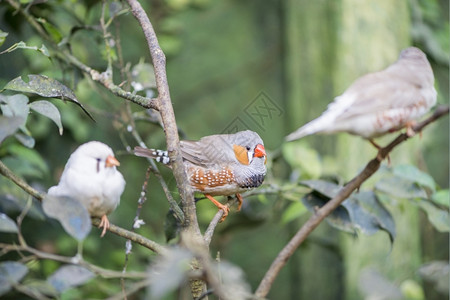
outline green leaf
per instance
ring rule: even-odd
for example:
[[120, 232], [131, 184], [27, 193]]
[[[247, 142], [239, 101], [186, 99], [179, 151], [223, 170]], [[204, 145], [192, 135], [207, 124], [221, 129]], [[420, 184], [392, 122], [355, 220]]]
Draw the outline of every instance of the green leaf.
[[18, 228], [15, 222], [6, 215], [7, 214], [0, 213], [0, 232], [18, 233]]
[[292, 202], [288, 207], [289, 208], [285, 209], [282, 215], [281, 220], [282, 224], [284, 224], [288, 223], [304, 214], [307, 210], [305, 206], [301, 202], [297, 201], [296, 202]]
[[[363, 233], [369, 235], [373, 234], [380, 230], [387, 231], [392, 242], [396, 234], [394, 221], [390, 213], [384, 207], [372, 191], [365, 191], [353, 194], [346, 200], [334, 211], [326, 218], [327, 222], [332, 226], [338, 229], [353, 233], [358, 229]], [[306, 180], [299, 183], [313, 189], [313, 192], [305, 196], [302, 201], [308, 209], [313, 212], [327, 203], [332, 198], [338, 194], [342, 187], [334, 183], [321, 180]]]
[[69, 197], [59, 197], [46, 195], [43, 200], [42, 204], [44, 212], [50, 217], [57, 219], [61, 224], [67, 233], [79, 241], [84, 240], [91, 230], [91, 223], [90, 216], [86, 208], [78, 201]]
[[322, 170], [322, 166], [318, 152], [301, 141], [295, 141], [297, 142], [284, 143], [282, 147], [282, 152], [284, 157], [289, 164], [295, 169], [299, 169], [306, 174], [306, 177], [311, 178], [317, 178], [321, 176]]
[[383, 178], [375, 184], [375, 189], [377, 190], [398, 198], [404, 198], [408, 199], [419, 198], [425, 199], [428, 197], [426, 191], [415, 183], [407, 179], [402, 178], [400, 177], [395, 176], [391, 177]]
[[[30, 195], [29, 195], [20, 188], [14, 184], [11, 184], [10, 180], [0, 175], [0, 210], [10, 215], [16, 215], [21, 213], [29, 204]], [[46, 220], [46, 217], [42, 211], [41, 205], [39, 201], [33, 198], [32, 199], [32, 204], [27, 213], [27, 218], [29, 217], [41, 221]]]
[[299, 184], [306, 186], [329, 198], [331, 198], [330, 199], [334, 197], [338, 194], [342, 187], [334, 183], [329, 182], [324, 180], [304, 180], [306, 181], [301, 181]]
[[418, 184], [419, 185], [428, 188], [433, 192], [434, 192], [436, 188], [436, 184], [433, 178], [428, 174], [416, 168], [415, 166], [411, 165], [400, 165], [393, 168], [393, 174], [401, 178], [403, 178]]
[[450, 232], [450, 219], [449, 212], [446, 210], [440, 209], [430, 202], [426, 200], [418, 201], [418, 205], [426, 212], [428, 219], [430, 222], [438, 231], [443, 232]]
[[55, 42], [58, 43], [60, 42], [62, 38], [62, 34], [60, 32], [54, 25], [50, 23], [45, 19], [41, 18], [37, 18], [36, 20], [43, 25], [45, 29], [50, 35]]
[[431, 200], [436, 203], [443, 206], [448, 207], [450, 206], [450, 198], [449, 189], [444, 189], [446, 190], [441, 190], [436, 192], [432, 195]]
[[[320, 208], [328, 202], [332, 198], [337, 195], [341, 188], [342, 187], [334, 183], [329, 182], [322, 180], [307, 180], [299, 182], [301, 183], [299, 184], [304, 185], [314, 190], [301, 199], [306, 208], [313, 213], [315, 213], [316, 209]], [[352, 233], [356, 233], [354, 225], [351, 220], [349, 213], [344, 206], [340, 205], [328, 216], [327, 215], [326, 220], [331, 226], [344, 231]]]
[[[19, 176], [24, 177], [33, 177], [36, 179], [42, 179], [45, 175], [40, 168], [36, 167], [33, 163], [20, 157], [9, 156], [2, 159], [2, 162], [6, 165], [12, 170]], [[21, 147], [23, 146], [18, 146]]]
[[[58, 295], [59, 295], [58, 291], [49, 283], [46, 281], [40, 280], [36, 280], [32, 279], [34, 280], [28, 280], [23, 282], [22, 285], [25, 289], [31, 292], [31, 294], [35, 295], [39, 294], [44, 295], [51, 296], [52, 299], [58, 299]], [[40, 297], [36, 297], [37, 300]]]
[[21, 117], [24, 121], [22, 125], [25, 125], [29, 112], [28, 101], [28, 97], [22, 94], [15, 94], [17, 95], [8, 96], [0, 95], [1, 104], [0, 107], [4, 116], [13, 117], [13, 116], [17, 117]]
[[6, 294], [12, 287], [14, 285], [21, 281], [24, 276], [28, 273], [28, 268], [21, 263], [13, 261], [7, 261], [0, 263], [0, 296]]
[[1, 30], [0, 31], [0, 47], [2, 46], [5, 41], [7, 36], [8, 36], [8, 33]]
[[119, 1], [111, 1], [109, 5], [109, 15], [111, 19], [114, 18], [115, 18], [129, 11], [126, 6]]
[[17, 49], [22, 48], [28, 48], [30, 47], [26, 46], [25, 42], [21, 41], [19, 42], [15, 44], [14, 44], [7, 49], [1, 52], [1, 54], [5, 53], [9, 53]]
[[178, 288], [187, 278], [186, 273], [191, 269], [190, 264], [193, 258], [193, 254], [184, 248], [176, 248], [170, 250], [156, 261], [150, 269], [150, 292], [154, 299], [162, 299], [164, 295]]
[[21, 127], [25, 120], [21, 117], [8, 117], [0, 116], [0, 145], [4, 139], [9, 136], [13, 134]]
[[38, 49], [41, 53], [50, 58], [50, 54], [46, 46], [44, 44], [41, 46], [42, 47]]
[[396, 234], [395, 222], [391, 214], [382, 204], [377, 198], [373, 191], [362, 191], [354, 194], [342, 204], [348, 210], [352, 223], [365, 234], [370, 235], [375, 233], [379, 230], [383, 230], [387, 232], [392, 243], [394, 241]]
[[[354, 224], [352, 222], [349, 213], [346, 208], [340, 205], [325, 219], [331, 226], [336, 228], [340, 230], [352, 233], [356, 233]], [[320, 196], [315, 192], [308, 194], [302, 198], [302, 202], [309, 211], [315, 213], [316, 209], [320, 208], [326, 204], [329, 200], [329, 198]]]
[[93, 278], [96, 275], [89, 270], [83, 267], [74, 265], [66, 265], [61, 267], [52, 274], [47, 280], [48, 283], [55, 288], [55, 290], [61, 293], [62, 292], [70, 288], [83, 284]]
[[[43, 54], [48, 57], [49, 57], [49, 53], [47, 48], [43, 45], [39, 48], [35, 46], [28, 46], [25, 42], [21, 41], [19, 42], [14, 44], [7, 49], [1, 52], [0, 54], [13, 52], [14, 51], [18, 49], [24, 49], [37, 51]], [[0, 39], [1, 41], [1, 36]]]
[[34, 148], [35, 142], [34, 138], [29, 135], [18, 133], [16, 133], [15, 136], [23, 145], [29, 148]]
[[42, 100], [40, 101], [35, 101], [31, 103], [29, 105], [31, 109], [49, 118], [50, 119], [58, 126], [60, 135], [64, 134], [63, 133], [63, 126], [62, 126], [60, 113], [56, 106], [50, 102], [48, 101]]
[[28, 149], [30, 148], [25, 148], [17, 144], [12, 144], [7, 147], [7, 151], [12, 155], [22, 161], [26, 161], [30, 163], [32, 165], [31, 166], [27, 164], [27, 167], [37, 168], [43, 173], [49, 173], [48, 165], [47, 164], [40, 154], [36, 150]]
[[77, 99], [73, 91], [58, 81], [49, 77], [41, 75], [28, 75], [28, 82], [25, 82], [20, 76], [14, 79], [7, 83], [4, 89], [12, 90], [22, 92], [33, 93], [45, 97], [53, 98], [57, 98], [70, 101], [76, 104], [93, 120], [94, 120], [90, 114]]

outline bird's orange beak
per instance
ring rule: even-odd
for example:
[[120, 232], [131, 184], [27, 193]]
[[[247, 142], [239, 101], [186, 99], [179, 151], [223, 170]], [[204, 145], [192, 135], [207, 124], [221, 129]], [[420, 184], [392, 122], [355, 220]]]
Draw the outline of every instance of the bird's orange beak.
[[254, 152], [254, 156], [257, 157], [262, 157], [266, 156], [266, 154], [264, 146], [262, 144], [258, 144], [255, 149]]
[[114, 157], [115, 156], [109, 155], [106, 160], [105, 165], [107, 168], [110, 167], [116, 166], [120, 166], [120, 162]]

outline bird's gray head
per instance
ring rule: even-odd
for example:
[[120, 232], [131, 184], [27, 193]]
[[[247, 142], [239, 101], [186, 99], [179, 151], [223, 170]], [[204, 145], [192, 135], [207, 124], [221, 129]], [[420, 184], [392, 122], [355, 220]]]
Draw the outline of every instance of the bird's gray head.
[[266, 163], [267, 157], [263, 141], [257, 133], [249, 130], [246, 130], [230, 135], [230, 141], [233, 148], [234, 155], [237, 160], [234, 172], [236, 180], [240, 185], [241, 187], [250, 188], [256, 187], [262, 184], [266, 173]]
[[259, 172], [265, 171], [265, 165], [267, 158], [265, 150], [263, 141], [259, 135], [255, 132], [247, 130], [230, 135], [230, 141], [236, 158], [242, 165], [246, 165], [259, 170]]
[[414, 47], [410, 47], [401, 51], [400, 56], [399, 54], [399, 59], [414, 60], [426, 60], [426, 56], [424, 52], [423, 52], [418, 48]]

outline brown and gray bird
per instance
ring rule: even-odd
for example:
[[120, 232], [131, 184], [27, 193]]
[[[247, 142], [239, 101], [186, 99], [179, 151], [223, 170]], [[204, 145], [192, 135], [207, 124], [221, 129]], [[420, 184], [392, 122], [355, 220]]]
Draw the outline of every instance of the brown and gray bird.
[[[192, 188], [196, 191], [202, 193], [219, 208], [223, 210], [224, 214], [221, 221], [225, 219], [229, 212], [229, 207], [218, 202], [213, 196], [225, 196], [236, 195], [239, 202], [238, 211], [241, 207], [242, 203], [242, 197], [240, 193], [259, 186], [262, 184], [266, 173], [266, 154], [263, 142], [257, 133], [247, 130], [231, 134], [212, 135], [204, 137], [197, 141], [180, 141], [181, 153]], [[170, 166], [171, 162], [166, 151], [136, 147], [134, 151], [137, 156], [154, 158], [157, 161]]]
[[306, 124], [286, 137], [286, 141], [293, 141], [308, 135], [319, 133], [327, 133], [346, 132], [366, 138], [377, 147], [372, 139], [390, 132], [396, 131], [405, 127], [409, 136], [415, 135], [412, 127], [416, 120], [428, 112], [436, 103], [437, 93], [434, 87], [434, 75], [426, 56], [419, 48], [409, 47], [401, 52], [397, 61], [382, 71], [367, 74], [358, 79], [341, 95], [335, 98], [322, 115]]
[[79, 146], [71, 155], [66, 164], [58, 185], [51, 187], [48, 191], [48, 195], [55, 196], [66, 196], [74, 199], [80, 202], [88, 211], [91, 216], [102, 218], [99, 227], [103, 229], [101, 237], [103, 237], [110, 225], [107, 215], [113, 211], [118, 205], [125, 186], [125, 181], [122, 175], [115, 167], [121, 165], [114, 155], [112, 149], [105, 144], [97, 141], [92, 141]]

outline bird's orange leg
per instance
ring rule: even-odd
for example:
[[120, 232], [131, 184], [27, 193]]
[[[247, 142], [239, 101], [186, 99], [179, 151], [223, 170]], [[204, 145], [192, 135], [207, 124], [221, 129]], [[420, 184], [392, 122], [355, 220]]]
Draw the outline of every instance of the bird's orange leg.
[[[417, 123], [417, 122], [413, 120], [414, 121], [410, 121], [406, 122], [405, 126], [406, 128], [406, 133], [408, 137], [410, 137], [414, 136], [416, 132], [413, 129], [413, 128]], [[420, 131], [420, 138], [422, 134], [421, 133]]]
[[235, 195], [238, 201], [238, 206], [237, 211], [240, 211], [243, 203], [243, 199], [241, 195], [238, 193]]
[[101, 237], [103, 237], [104, 236], [108, 228], [109, 230], [110, 226], [110, 223], [106, 215], [104, 215], [101, 217], [101, 221], [99, 225], [99, 228], [102, 228], [103, 226], [103, 232], [102, 230]]
[[220, 221], [221, 222], [223, 222], [226, 218], [229, 212], [230, 208], [226, 205], [224, 205], [219, 202], [210, 195], [209, 194], [205, 194], [206, 197], [215, 205], [220, 209], [223, 210], [223, 215]]

